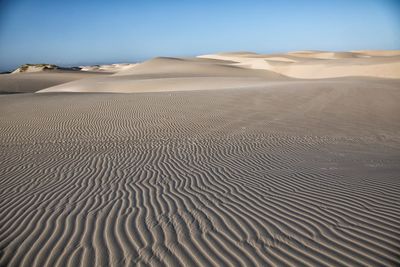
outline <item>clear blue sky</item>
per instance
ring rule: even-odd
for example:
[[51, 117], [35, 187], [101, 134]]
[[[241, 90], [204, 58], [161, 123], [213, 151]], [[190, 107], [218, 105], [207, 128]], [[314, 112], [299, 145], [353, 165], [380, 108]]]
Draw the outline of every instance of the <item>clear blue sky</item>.
[[221, 51], [250, 51], [266, 53], [300, 50], [400, 49], [400, 0], [280, 0], [270, 1], [232, 0], [208, 1], [140, 0], [97, 1], [91, 0], [0, 0], [0, 70], [10, 69], [24, 63], [52, 63], [63, 65], [140, 61], [155, 56], [188, 56]]

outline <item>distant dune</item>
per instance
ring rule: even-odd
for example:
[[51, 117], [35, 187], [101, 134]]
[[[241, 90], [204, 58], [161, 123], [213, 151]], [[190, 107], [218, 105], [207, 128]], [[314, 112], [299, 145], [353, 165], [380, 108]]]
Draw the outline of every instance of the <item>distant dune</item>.
[[59, 69], [59, 67], [55, 65], [51, 64], [24, 64], [12, 72], [13, 73], [23, 73], [38, 72], [50, 70], [54, 70]]
[[119, 64], [114, 64], [102, 65], [82, 66], [79, 67], [81, 71], [100, 72], [116, 73], [117, 72], [129, 69], [135, 66], [137, 64], [131, 63], [121, 63]]
[[113, 75], [90, 79], [80, 80], [42, 90], [39, 92], [117, 92], [124, 93], [135, 92], [195, 90], [238, 88], [253, 86], [262, 86], [271, 81], [276, 80], [284, 80], [284, 77], [269, 71], [245, 69], [240, 67], [232, 66], [228, 63], [220, 60], [200, 59], [160, 58], [155, 58], [137, 65], [133, 67], [122, 70]]
[[27, 64], [20, 67], [11, 74], [0, 74], [0, 92], [6, 93], [21, 92], [115, 92], [123, 93], [192, 90], [206, 90], [250, 87], [262, 87], [273, 82], [293, 81], [293, 79], [325, 79], [347, 77], [362, 77], [396, 79], [400, 79], [400, 51], [362, 51], [340, 52], [312, 51], [297, 51], [284, 54], [263, 55], [250, 52], [238, 52], [203, 55], [196, 58], [156, 58], [140, 63], [125, 63], [105, 65], [81, 66], [73, 68], [61, 68], [55, 65], [47, 64]]
[[85, 72], [81, 71], [67, 70], [53, 69], [53, 70], [29, 72], [17, 72], [9, 74], [0, 74], [0, 94], [19, 93], [32, 93], [46, 88], [76, 80], [87, 78], [100, 77], [105, 75], [97, 72]]
[[[135, 92], [174, 91], [186, 90], [240, 88], [248, 86], [255, 87], [261, 87], [274, 81], [290, 81], [294, 78], [299, 79], [319, 79], [362, 76], [363, 77], [399, 79], [400, 75], [400, 51], [367, 51], [345, 52], [299, 51], [285, 54], [263, 55], [247, 52], [225, 53], [210, 55], [204, 55], [197, 58], [156, 58], [139, 64], [103, 67], [104, 71], [111, 68], [115, 74], [107, 77], [96, 78], [88, 80], [81, 80], [45, 89], [40, 92], [127, 92]], [[96, 68], [87, 68], [93, 70]]]
[[207, 58], [225, 60], [236, 62], [236, 66], [253, 69], [262, 69], [272, 71], [289, 77], [303, 79], [314, 79], [331, 78], [355, 76], [359, 76], [400, 79], [400, 51], [364, 51], [342, 52], [303, 51], [302, 51], [284, 54], [270, 55], [264, 55], [244, 53], [228, 53], [199, 56], [202, 58]]
[[130, 69], [137, 64], [133, 64], [127, 63], [125, 64], [95, 65], [91, 66], [67, 67], [62, 67], [52, 64], [25, 64], [19, 67], [10, 73], [0, 75], [0, 94], [24, 93], [35, 92], [46, 88], [65, 83], [86, 78], [103, 77], [106, 75], [110, 75], [120, 71]]
[[364, 51], [342, 52], [299, 51], [285, 54], [263, 55], [248, 52], [224, 53], [193, 58], [155, 58], [139, 64], [118, 64], [80, 67], [80, 70], [43, 69], [39, 71], [0, 75], [0, 91], [25, 93], [0, 95], [0, 266], [44, 267], [63, 266], [390, 266], [400, 266], [400, 84], [398, 51]]

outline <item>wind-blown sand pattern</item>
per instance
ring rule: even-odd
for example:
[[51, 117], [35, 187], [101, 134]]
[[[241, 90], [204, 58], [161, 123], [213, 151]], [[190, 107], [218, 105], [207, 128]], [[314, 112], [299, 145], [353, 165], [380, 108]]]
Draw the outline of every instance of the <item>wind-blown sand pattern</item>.
[[[88, 93], [52, 93], [3, 95], [0, 99], [0, 266], [398, 266], [400, 262], [400, 101], [399, 80], [366, 77], [314, 80], [296, 80], [263, 70], [244, 70], [238, 79], [258, 80], [245, 88], [226, 89], [222, 86], [216, 90], [204, 90], [126, 94]], [[233, 66], [231, 71], [222, 63], [207, 73], [207, 68], [214, 66], [209, 60], [185, 59], [184, 64], [194, 64], [198, 70], [183, 67], [175, 73], [162, 64], [166, 59], [157, 59], [143, 64], [152, 64], [151, 68], [139, 64], [125, 73], [107, 76], [108, 88], [121, 77], [127, 89], [129, 82], [139, 78], [153, 80], [152, 90], [156, 90], [156, 80], [189, 77], [194, 85], [194, 73], [200, 77], [220, 77], [221, 73], [237, 77], [241, 69]], [[103, 77], [82, 80], [81, 88], [89, 88], [89, 80], [107, 79]], [[64, 85], [79, 85], [79, 80]], [[98, 83], [92, 83], [94, 92]]]

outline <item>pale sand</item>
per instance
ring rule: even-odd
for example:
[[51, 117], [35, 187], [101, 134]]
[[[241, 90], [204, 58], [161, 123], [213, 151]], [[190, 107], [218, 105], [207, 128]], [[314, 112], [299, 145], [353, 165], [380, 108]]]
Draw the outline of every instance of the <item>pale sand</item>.
[[192, 58], [188, 59], [174, 58], [155, 58], [127, 69], [122, 70], [112, 75], [89, 79], [75, 81], [44, 89], [39, 92], [110, 92], [117, 93], [147, 92], [170, 91], [195, 90], [226, 89], [233, 88], [258, 87], [266, 86], [273, 81], [291, 80], [291, 79], [270, 71], [249, 69], [231, 65], [235, 62], [229, 61], [209, 59]]
[[50, 70], [52, 71], [47, 71], [20, 73], [4, 74], [0, 74], [0, 94], [15, 93], [22, 93], [33, 92], [53, 86], [80, 79], [98, 77], [100, 77], [107, 74], [90, 72], [76, 71]]
[[[86, 93], [55, 93], [0, 95], [0, 266], [292, 266], [400, 266], [400, 80], [365, 77], [355, 77], [315, 80], [301, 80], [286, 78], [268, 71], [232, 66], [236, 62], [204, 59], [178, 59], [158, 58], [113, 75], [84, 79], [53, 87], [53, 91], [69, 88], [78, 91], [161, 91], [164, 86], [182, 91], [126, 94]], [[286, 64], [281, 55], [273, 55], [275, 63]], [[290, 59], [301, 62], [301, 57], [285, 55]]]
[[[314, 79], [357, 76], [391, 78], [400, 79], [400, 51], [364, 51], [342, 52], [303, 51], [301, 51], [285, 54], [275, 55], [264, 55], [244, 53], [225, 53], [199, 56], [202, 58], [216, 59], [234, 61], [236, 66], [253, 69], [262, 69], [272, 71], [290, 77], [304, 79]], [[278, 64], [275, 63], [277, 55], [280, 59]]]
[[248, 52], [226, 53], [200, 56], [196, 58], [157, 58], [138, 64], [120, 64], [108, 65], [103, 70], [110, 70], [113, 74], [109, 76], [75, 81], [44, 89], [40, 92], [113, 92], [123, 93], [169, 91], [220, 89], [269, 86], [273, 81], [293, 81], [293, 78], [300, 79], [320, 79], [346, 77], [370, 77], [400, 79], [400, 51], [363, 51], [341, 52], [303, 51], [298, 51], [285, 54], [263, 55]]

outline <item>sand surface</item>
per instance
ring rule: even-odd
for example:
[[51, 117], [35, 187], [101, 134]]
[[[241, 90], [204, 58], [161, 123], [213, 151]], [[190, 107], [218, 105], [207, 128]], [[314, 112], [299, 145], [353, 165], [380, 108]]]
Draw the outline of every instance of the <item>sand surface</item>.
[[112, 74], [105, 76], [79, 80], [43, 89], [39, 92], [110, 92], [117, 93], [176, 91], [225, 89], [269, 86], [274, 82], [291, 81], [299, 79], [320, 79], [354, 77], [400, 79], [400, 51], [364, 51], [342, 52], [307, 51], [299, 51], [283, 54], [265, 55], [247, 52], [225, 53], [197, 56], [197, 58], [174, 58], [160, 57], [136, 64], [118, 64], [87, 68], [93, 71], [99, 68], [108, 69]]
[[289, 77], [303, 79], [314, 79], [358, 76], [388, 78], [400, 79], [400, 51], [364, 51], [342, 52], [306, 51], [298, 51], [285, 54], [271, 55], [262, 55], [251, 53], [226, 53], [198, 56], [202, 58], [225, 60], [236, 62], [235, 66], [239, 66], [251, 69], [262, 69], [272, 71]]
[[292, 80], [291, 79], [271, 71], [251, 69], [234, 66], [234, 61], [217, 60], [213, 59], [191, 58], [186, 59], [180, 58], [171, 58], [161, 57], [152, 59], [137, 65], [119, 71], [111, 75], [79, 80], [47, 88], [39, 92], [104, 92], [121, 93], [144, 92], [176, 91], [197, 90], [229, 89], [236, 88], [259, 87], [265, 86], [274, 81]]
[[[306, 80], [289, 78], [270, 71], [232, 65], [236, 62], [211, 59], [182, 59], [158, 58], [111, 75], [78, 80], [49, 88], [53, 92], [0, 95], [0, 266], [400, 266], [400, 80], [371, 77], [348, 77]], [[306, 52], [296, 52], [302, 56], [284, 56], [300, 62]], [[273, 61], [289, 62], [280, 55], [272, 55]], [[142, 92], [130, 94], [102, 93], [114, 89], [118, 92]]]
[[0, 94], [21, 93], [25, 93], [34, 92], [53, 86], [76, 80], [87, 78], [90, 78], [102, 76], [105, 74], [99, 73], [75, 71], [51, 70], [51, 71], [30, 72], [22, 73], [0, 74]]

